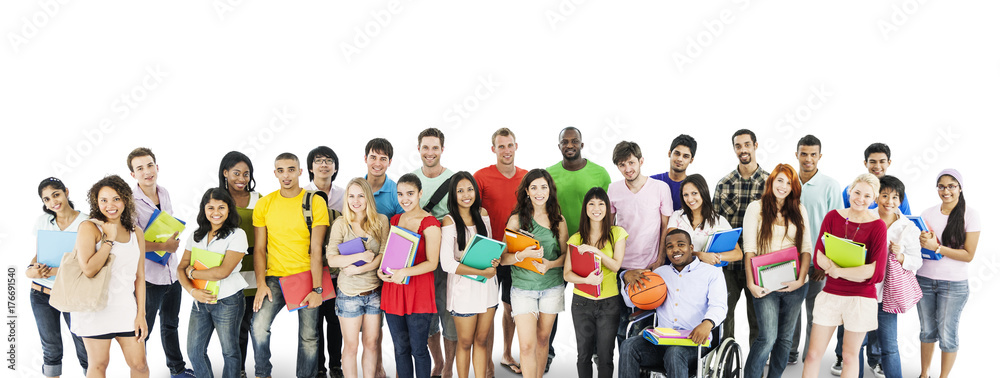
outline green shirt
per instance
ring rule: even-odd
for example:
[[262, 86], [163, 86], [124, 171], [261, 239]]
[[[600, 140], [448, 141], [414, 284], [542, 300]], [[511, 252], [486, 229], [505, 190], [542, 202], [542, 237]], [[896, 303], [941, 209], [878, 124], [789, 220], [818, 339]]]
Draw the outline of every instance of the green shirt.
[[[451, 177], [454, 173], [446, 168], [441, 174], [434, 178], [429, 178], [425, 176], [420, 168], [412, 172], [419, 178], [422, 187], [421, 191], [422, 193], [420, 203], [421, 208], [427, 205], [433, 195], [444, 182]], [[448, 212], [447, 203], [449, 196], [447, 192], [440, 201], [431, 209], [430, 213], [440, 221]]]
[[[516, 266], [511, 266], [512, 286], [524, 290], [532, 290], [539, 291], [555, 287], [564, 284], [562, 267], [548, 269], [544, 275]], [[534, 239], [538, 240], [543, 250], [543, 258], [550, 261], [556, 260], [560, 255], [559, 243], [557, 235], [553, 234], [550, 229], [540, 226], [537, 222], [532, 219], [532, 223], [529, 232], [534, 235]]]
[[[591, 295], [574, 288], [574, 294], [591, 299], [603, 299], [619, 295], [619, 291], [616, 280], [616, 273], [611, 271], [608, 267], [602, 264], [601, 266], [603, 277], [601, 284], [601, 296], [596, 298]], [[614, 243], [627, 240], [628, 234], [624, 228], [617, 226], [612, 226], [611, 231], [611, 239], [599, 250], [609, 257], [614, 258]], [[568, 244], [576, 245], [580, 245], [582, 241], [581, 235], [578, 232], [569, 237]]]
[[569, 171], [563, 168], [561, 161], [551, 166], [546, 169], [553, 178], [556, 187], [557, 199], [563, 215], [566, 219], [569, 235], [577, 233], [583, 206], [583, 200], [586, 193], [593, 187], [602, 187], [606, 192], [611, 181], [608, 172], [601, 166], [588, 160], [582, 169], [575, 171]]

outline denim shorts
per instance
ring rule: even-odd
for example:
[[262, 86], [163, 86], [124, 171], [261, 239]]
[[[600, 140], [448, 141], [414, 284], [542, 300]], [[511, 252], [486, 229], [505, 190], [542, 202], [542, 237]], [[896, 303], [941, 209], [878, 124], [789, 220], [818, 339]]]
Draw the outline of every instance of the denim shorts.
[[559, 285], [548, 289], [540, 290], [526, 290], [513, 287], [511, 290], [511, 296], [512, 316], [523, 314], [536, 314], [540, 313], [551, 314], [556, 314], [565, 310], [565, 285]]
[[[482, 313], [458, 313], [454, 311], [450, 311], [450, 314], [454, 317], [471, 317], [477, 315]], [[488, 308], [489, 309], [497, 309], [499, 304], [494, 305]]]
[[349, 318], [355, 318], [364, 315], [381, 315], [380, 302], [381, 294], [379, 289], [367, 295], [361, 296], [351, 296], [343, 294], [338, 288], [336, 302], [336, 315], [340, 317]]
[[958, 351], [959, 344], [958, 335], [958, 327], [962, 311], [969, 297], [968, 280], [958, 281], [935, 280], [917, 275], [917, 279], [924, 296], [916, 303], [920, 322], [920, 333], [919, 338], [922, 343], [931, 343], [940, 342], [940, 348], [942, 352], [952, 353]]

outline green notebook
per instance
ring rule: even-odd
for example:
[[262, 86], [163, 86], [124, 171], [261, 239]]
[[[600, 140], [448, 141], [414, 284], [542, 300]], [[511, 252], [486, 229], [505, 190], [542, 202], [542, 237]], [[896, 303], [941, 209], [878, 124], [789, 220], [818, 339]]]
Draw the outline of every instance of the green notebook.
[[[477, 234], [476, 233], [466, 247], [466, 251], [460, 263], [476, 269], [485, 269], [491, 267], [493, 259], [499, 259], [506, 247], [506, 244]], [[476, 275], [462, 275], [464, 277], [485, 283], [487, 280], [485, 277]]]
[[823, 239], [825, 247], [825, 252], [826, 256], [840, 267], [847, 268], [861, 266], [865, 264], [867, 251], [864, 244], [855, 242], [851, 240], [837, 237], [829, 233], [824, 233]]
[[[211, 268], [220, 266], [224, 258], [224, 254], [221, 254], [197, 248], [193, 248], [191, 252], [191, 265], [194, 266], [195, 270], [205, 270]], [[191, 281], [194, 287], [211, 291], [213, 295], [218, 296], [220, 289], [220, 285], [219, 281], [213, 281], [196, 279]]]

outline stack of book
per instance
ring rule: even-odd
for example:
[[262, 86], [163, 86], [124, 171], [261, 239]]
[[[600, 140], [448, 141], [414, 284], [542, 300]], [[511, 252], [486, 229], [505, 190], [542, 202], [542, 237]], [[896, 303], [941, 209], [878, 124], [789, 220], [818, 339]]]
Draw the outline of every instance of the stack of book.
[[844, 268], [857, 267], [865, 264], [867, 252], [865, 245], [845, 238], [837, 237], [829, 233], [824, 233], [823, 238], [826, 256], [838, 266]]
[[783, 289], [787, 287], [783, 282], [795, 281], [797, 278], [798, 266], [797, 268], [799, 254], [796, 247], [790, 247], [785, 249], [758, 256], [751, 258], [751, 270], [755, 284], [771, 291]]
[[[671, 328], [660, 327], [656, 327], [643, 330], [643, 338], [655, 345], [667, 345], [690, 346], [700, 346], [690, 339], [690, 330], [675, 330]], [[707, 347], [710, 346], [711, 338], [710, 334], [704, 343], [699, 345]]]
[[[735, 249], [742, 231], [742, 228], [729, 229], [731, 230], [717, 231], [710, 236], [704, 248], [704, 252], [719, 253], [727, 252]], [[714, 266], [723, 267], [728, 265], [728, 261], [722, 261]]]
[[[382, 261], [379, 267], [383, 274], [392, 275], [395, 271], [412, 266], [416, 255], [416, 250], [419, 244], [420, 239], [420, 235], [409, 230], [396, 226], [391, 226], [389, 235], [387, 239]], [[409, 276], [404, 279], [403, 284], [408, 284], [410, 280]]]
[[[205, 270], [220, 266], [224, 258], [224, 254], [217, 253], [198, 248], [192, 248], [191, 253], [191, 264], [195, 270]], [[208, 290], [215, 296], [219, 296], [219, 281], [214, 281], [195, 279], [191, 281], [194, 287], [199, 289]]]
[[[908, 219], [914, 223], [915, 223], [921, 232], [932, 232], [930, 228], [926, 224], [921, 216], [907, 216]], [[921, 258], [928, 260], [940, 260], [943, 256], [935, 251], [925, 248], [921, 248]]]
[[[572, 267], [572, 271], [579, 276], [585, 278], [589, 276], [596, 270], [600, 269], [600, 257], [592, 252], [580, 252], [577, 245], [567, 245], [569, 250]], [[575, 288], [594, 297], [600, 297], [601, 293], [601, 284], [588, 284], [576, 283]]]
[[[149, 221], [146, 227], [143, 231], [145, 241], [150, 242], [162, 243], [168, 241], [176, 233], [184, 232], [186, 223], [175, 218], [169, 214], [156, 209], [151, 216]], [[150, 251], [145, 254], [146, 259], [161, 265], [167, 265], [170, 255], [173, 251]]]
[[[533, 238], [533, 235], [523, 230], [519, 230], [515, 231], [510, 229], [505, 229], [505, 241], [509, 253], [515, 253], [520, 252], [528, 248], [533, 247], [537, 249], [541, 248], [540, 244], [537, 240]], [[539, 274], [543, 274], [534, 266], [533, 262], [542, 262], [542, 258], [525, 258], [520, 262], [518, 262], [513, 265]]]
[[[506, 244], [478, 234], [474, 234], [472, 238], [467, 244], [465, 252], [460, 262], [461, 264], [480, 270], [492, 267], [492, 260], [499, 259], [505, 248]], [[464, 277], [484, 283], [488, 280], [485, 277], [477, 275], [463, 275]]]

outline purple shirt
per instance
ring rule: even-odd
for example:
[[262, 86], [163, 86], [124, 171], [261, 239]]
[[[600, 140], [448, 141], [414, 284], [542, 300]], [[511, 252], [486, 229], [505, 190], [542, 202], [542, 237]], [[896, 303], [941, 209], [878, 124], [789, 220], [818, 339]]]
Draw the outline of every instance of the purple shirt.
[[[171, 252], [168, 262], [166, 266], [151, 262], [145, 262], [145, 280], [149, 283], [159, 285], [169, 285], [176, 281], [177, 268], [179, 263], [179, 259], [176, 255], [176, 251], [168, 251]], [[151, 199], [143, 193], [137, 183], [133, 190], [133, 194], [136, 212], [135, 217], [135, 223], [138, 228], [145, 229], [153, 213], [157, 208]], [[157, 185], [157, 195], [160, 201], [160, 210], [174, 216], [169, 195], [165, 188]], [[146, 251], [141, 251], [144, 255]]]
[[[664, 303], [656, 308], [658, 327], [668, 327], [679, 330], [692, 330], [706, 319], [710, 320], [717, 326], [721, 325], [727, 314], [727, 291], [725, 279], [721, 269], [705, 263], [694, 257], [693, 262], [684, 267], [681, 271], [677, 271], [672, 264], [662, 266], [654, 270], [664, 281], [669, 292]], [[628, 295], [622, 295], [627, 306], [634, 307]], [[627, 292], [626, 286], [622, 286], [622, 292]]]

